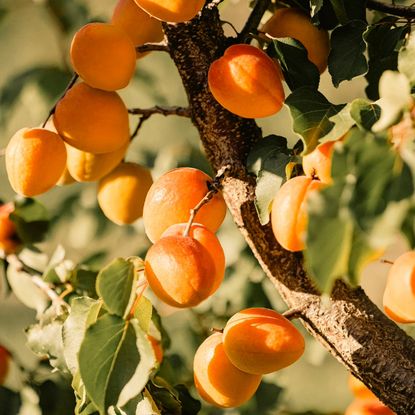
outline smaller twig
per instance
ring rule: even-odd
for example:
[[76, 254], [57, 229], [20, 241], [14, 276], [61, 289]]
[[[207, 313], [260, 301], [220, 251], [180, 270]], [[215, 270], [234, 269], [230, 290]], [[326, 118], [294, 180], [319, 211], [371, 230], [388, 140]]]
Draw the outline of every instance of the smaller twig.
[[393, 265], [394, 263], [395, 262], [387, 259], [383, 259], [379, 262], [383, 263]]
[[129, 113], [133, 115], [149, 116], [149, 117], [155, 114], [165, 115], [163, 116], [175, 115], [183, 117], [191, 117], [191, 112], [189, 107], [173, 106], [165, 106], [158, 105], [145, 109], [137, 108], [133, 108], [128, 110]]
[[239, 34], [239, 33], [235, 26], [230, 22], [228, 21], [221, 21], [222, 25], [225, 25], [226, 24], [230, 26], [234, 31], [237, 37]]
[[215, 333], [222, 333], [225, 331], [222, 329], [214, 328], [210, 328], [210, 332]]
[[389, 14], [397, 16], [411, 18], [415, 18], [415, 7], [392, 4], [388, 4], [378, 0], [367, 0], [366, 8], [379, 11]]
[[138, 134], [144, 122], [150, 118], [150, 115], [144, 115], [140, 117], [136, 127], [130, 137], [130, 141], [132, 141]]
[[65, 285], [66, 289], [58, 296], [62, 299], [63, 299], [68, 295], [74, 291], [74, 287], [70, 284], [69, 283]]
[[257, 0], [256, 4], [253, 9], [248, 19], [238, 37], [237, 40], [244, 43], [248, 37], [249, 33], [255, 33], [260, 23], [263, 16], [271, 3], [271, 0]]
[[55, 113], [56, 109], [57, 106], [60, 100], [63, 99], [66, 94], [73, 86], [76, 82], [79, 77], [80, 76], [76, 73], [74, 73], [74, 74], [64, 91], [57, 101], [56, 101], [54, 105], [49, 112], [47, 117], [42, 125], [42, 128], [46, 128], [45, 127], [51, 116]]
[[159, 51], [170, 52], [170, 50], [167, 42], [165, 38], [163, 41], [154, 43], [146, 43], [142, 45], [136, 47], [136, 51], [139, 53], [143, 53], [153, 51]]
[[184, 238], [185, 237], [189, 236], [189, 233], [192, 225], [199, 210], [212, 199], [214, 195], [218, 192], [218, 188], [212, 188], [212, 189], [208, 191], [204, 197], [194, 208], [190, 210], [190, 217], [183, 234]]
[[302, 308], [294, 308], [288, 310], [281, 314], [284, 316], [284, 317], [291, 321], [291, 320], [296, 319], [303, 318], [304, 316], [304, 309]]

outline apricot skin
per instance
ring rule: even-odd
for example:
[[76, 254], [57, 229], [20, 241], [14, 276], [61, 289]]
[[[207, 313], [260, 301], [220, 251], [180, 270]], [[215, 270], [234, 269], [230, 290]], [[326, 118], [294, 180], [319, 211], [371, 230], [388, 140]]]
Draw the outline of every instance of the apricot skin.
[[[198, 224], [192, 224], [188, 235], [196, 240], [206, 249], [210, 256], [213, 263], [214, 263], [216, 271], [214, 277], [214, 283], [210, 295], [212, 295], [219, 287], [223, 280], [225, 272], [225, 256], [221, 245], [215, 234], [207, 229], [204, 225]], [[162, 238], [168, 236], [182, 236], [187, 226], [187, 222], [182, 224], [177, 224], [170, 227], [162, 234]]]
[[152, 183], [152, 178], [149, 170], [135, 163], [122, 163], [98, 183], [98, 203], [107, 218], [119, 225], [128, 224], [132, 223], [139, 218], [142, 217], [144, 201], [146, 195]]
[[9, 368], [10, 355], [7, 349], [0, 345], [0, 385], [4, 384], [5, 379], [7, 375]]
[[195, 239], [189, 236], [174, 235], [176, 236], [166, 236], [159, 239], [148, 251], [145, 260], [145, 271], [148, 283], [157, 297], [166, 303], [174, 307], [183, 308], [192, 307], [197, 305], [210, 296], [214, 286], [216, 269], [215, 264], [206, 248], [199, 242]]
[[226, 51], [223, 56], [212, 63], [209, 70], [208, 77], [209, 88], [215, 99], [227, 110], [239, 116], [247, 118], [257, 118], [270, 116], [278, 112], [282, 107], [285, 98], [281, 78], [281, 72], [277, 63], [261, 50], [253, 46], [242, 44], [230, 46]]
[[[149, 42], [158, 42], [162, 40], [164, 36], [160, 21], [152, 17], [141, 8], [132, 0], [119, 0], [114, 10], [111, 20], [112, 24], [122, 29], [128, 35], [135, 46], [139, 46]], [[144, 56], [148, 53], [138, 53], [137, 51], [136, 56], [139, 58]]]
[[86, 182], [97, 181], [112, 171], [123, 159], [128, 147], [128, 144], [115, 151], [109, 153], [95, 154], [82, 151], [68, 145], [66, 146], [68, 156], [67, 163], [67, 167], [70, 174], [77, 182]]
[[106, 153], [118, 150], [129, 142], [129, 124], [127, 108], [120, 97], [116, 92], [108, 92], [93, 88], [83, 82], [77, 84], [68, 91], [63, 99], [58, 102], [54, 118], [54, 124], [60, 136], [71, 146], [83, 151], [90, 152], [95, 154]]
[[307, 226], [307, 199], [310, 193], [318, 190], [324, 187], [324, 183], [305, 176], [299, 176], [287, 181], [279, 190], [273, 201], [271, 216], [271, 220], [273, 232], [277, 240], [284, 249], [291, 251], [300, 251], [305, 248], [304, 237]]
[[378, 400], [365, 400], [357, 399], [351, 403], [346, 410], [345, 415], [396, 415], [393, 411], [384, 405]]
[[363, 399], [369, 399], [378, 400], [378, 398], [373, 393], [364, 383], [354, 376], [350, 374], [348, 384], [350, 389], [356, 398]]
[[275, 311], [263, 308], [250, 308], [237, 313], [226, 324], [223, 335], [224, 349], [231, 362], [239, 369], [247, 373], [260, 375], [277, 371], [294, 363], [303, 354], [305, 345], [303, 336], [291, 322]]
[[265, 24], [261, 30], [276, 38], [291, 37], [301, 42], [307, 51], [309, 60], [316, 65], [320, 73], [324, 72], [327, 67], [328, 56], [330, 51], [329, 38], [327, 31], [323, 29], [319, 29], [311, 23], [310, 17], [298, 8], [279, 8], [274, 14]]
[[29, 197], [38, 195], [44, 193], [50, 189], [56, 184], [64, 170], [66, 163], [66, 151], [65, 146], [62, 140], [57, 134], [42, 128], [24, 128], [15, 133], [8, 144], [5, 157], [7, 174], [11, 185], [14, 191], [20, 195]]
[[[205, 196], [208, 191], [207, 182], [213, 181], [208, 175], [197, 169], [185, 167], [172, 170], [160, 177], [153, 185], [148, 193], [145, 201], [143, 217], [146, 234], [153, 243], [158, 240], [163, 232], [170, 226], [174, 224], [188, 222], [190, 215], [190, 210], [194, 208]], [[223, 197], [220, 192], [213, 196], [211, 200], [200, 209], [195, 218], [195, 222], [205, 225], [211, 232], [216, 232], [223, 221], [226, 214], [226, 206]]]
[[335, 141], [330, 141], [321, 144], [315, 148], [312, 152], [308, 154], [303, 157], [303, 169], [305, 174], [310, 177], [317, 178], [324, 183], [330, 184], [332, 181], [331, 173], [332, 159], [333, 150]]
[[0, 241], [8, 239], [14, 236], [15, 232], [15, 226], [11, 219], [9, 218], [10, 214], [14, 211], [14, 207], [13, 203], [8, 203], [0, 206]]
[[209, 403], [218, 407], [227, 408], [240, 406], [251, 398], [255, 393], [261, 381], [261, 376], [249, 374], [239, 370], [231, 363], [226, 354], [223, 346], [221, 333], [215, 333], [206, 339], [199, 347], [194, 358], [194, 379], [195, 385], [201, 397]]
[[75, 35], [72, 41], [70, 52], [71, 61], [75, 71], [79, 74], [82, 79], [92, 87], [108, 91], [114, 91], [126, 87], [133, 76], [135, 70], [136, 60], [136, 54], [134, 44], [127, 34], [122, 30], [114, 25], [103, 23], [89, 23], [81, 28]]
[[415, 323], [415, 251], [409, 251], [395, 260], [389, 271], [383, 298], [383, 304], [385, 312], [391, 319], [400, 323]]
[[139, 6], [152, 16], [162, 21], [171, 22], [182, 22], [190, 20], [195, 17], [205, 4], [205, 0], [135, 0], [136, 4]]

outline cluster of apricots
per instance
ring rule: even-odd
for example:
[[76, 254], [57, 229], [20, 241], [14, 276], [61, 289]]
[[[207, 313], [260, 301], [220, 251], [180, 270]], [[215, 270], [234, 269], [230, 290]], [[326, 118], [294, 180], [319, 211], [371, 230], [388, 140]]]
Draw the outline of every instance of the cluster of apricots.
[[182, 308], [195, 306], [213, 294], [219, 287], [223, 279], [225, 271], [225, 256], [221, 245], [215, 234], [223, 221], [226, 214], [226, 206], [222, 195], [218, 192], [199, 209], [194, 218], [190, 220], [191, 212], [206, 196], [209, 192], [208, 183], [213, 180], [200, 170], [192, 168], [179, 168], [170, 171], [159, 178], [151, 187], [145, 200], [143, 217], [145, 230], [149, 239], [154, 243], [148, 251], [145, 260], [145, 271], [147, 280], [152, 290], [159, 299], [172, 306]]
[[281, 187], [277, 193], [273, 201], [271, 213], [271, 222], [273, 231], [276, 238], [282, 247], [290, 251], [300, 251], [305, 248], [305, 244], [304, 240], [307, 226], [307, 203], [309, 195], [313, 192], [321, 189], [325, 186], [331, 183], [331, 160], [335, 141], [329, 141], [319, 145], [309, 154], [303, 157], [303, 169], [306, 176], [297, 176], [286, 181]]
[[15, 223], [10, 219], [10, 215], [14, 210], [14, 206], [11, 202], [6, 204], [0, 205], [0, 251], [7, 255], [15, 252], [18, 248], [20, 244], [20, 241], [16, 233]]
[[[208, 79], [209, 88], [215, 99], [225, 108], [235, 114], [245, 118], [255, 118], [266, 117], [277, 113], [282, 108], [285, 98], [282, 82], [283, 76], [279, 63], [271, 58], [259, 48], [244, 44], [237, 44], [229, 47], [222, 57], [213, 62], [209, 70]], [[301, 42], [306, 50], [310, 61], [315, 64], [321, 74], [327, 67], [329, 51], [329, 39], [327, 31], [318, 28], [312, 24], [309, 16], [297, 8], [288, 8], [284, 7], [276, 10], [274, 14], [263, 27], [262, 31], [272, 38], [292, 37]]]
[[349, 380], [349, 387], [353, 394], [355, 398], [353, 402], [348, 406], [344, 415], [395, 415], [395, 413], [381, 402], [361, 381], [354, 376], [350, 375]]
[[263, 308], [253, 308], [243, 310], [234, 315], [227, 323], [223, 331], [215, 333], [206, 339], [199, 347], [194, 358], [194, 379], [196, 387], [201, 397], [207, 402], [216, 406], [226, 408], [240, 406], [252, 397], [260, 384], [262, 375], [282, 369], [292, 364], [302, 356], [305, 346], [303, 336], [289, 320], [275, 311]]

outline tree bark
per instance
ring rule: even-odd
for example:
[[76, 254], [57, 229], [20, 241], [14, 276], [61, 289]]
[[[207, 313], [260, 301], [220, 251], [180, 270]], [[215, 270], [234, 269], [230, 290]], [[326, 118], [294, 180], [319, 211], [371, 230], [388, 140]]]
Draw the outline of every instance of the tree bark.
[[233, 41], [224, 36], [216, 3], [209, 3], [200, 15], [191, 21], [183, 24], [163, 24], [171, 56], [179, 72], [188, 96], [192, 120], [199, 132], [207, 157], [215, 171], [223, 175], [223, 191], [226, 202], [236, 224], [262, 267], [290, 308], [301, 310], [302, 321], [311, 334], [324, 344], [333, 355], [368, 386], [381, 400], [398, 414], [413, 415], [415, 410], [415, 341], [384, 315], [368, 298], [361, 288], [350, 288], [340, 280], [336, 282], [328, 304], [322, 301], [318, 291], [304, 269], [301, 255], [288, 252], [279, 246], [275, 239], [270, 226], [261, 226], [254, 206], [255, 190], [255, 179], [248, 174], [245, 164], [247, 155], [253, 144], [263, 136], [254, 120], [244, 119], [232, 114], [219, 105], [210, 93], [207, 84], [207, 76], [210, 63], [222, 55], [225, 49]]

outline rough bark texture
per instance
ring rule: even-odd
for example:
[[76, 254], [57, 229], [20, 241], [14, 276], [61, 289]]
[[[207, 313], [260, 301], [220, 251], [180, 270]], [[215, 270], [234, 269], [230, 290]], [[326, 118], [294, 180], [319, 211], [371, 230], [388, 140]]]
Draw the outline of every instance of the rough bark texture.
[[223, 33], [217, 9], [213, 3], [204, 8], [202, 15], [185, 24], [169, 25], [165, 24], [164, 28], [170, 49], [170, 54], [178, 69], [188, 96], [193, 122], [199, 132], [208, 158], [213, 168], [224, 175], [223, 188], [225, 199], [236, 223], [259, 262], [290, 308], [300, 309], [303, 323], [312, 334], [321, 341], [334, 356], [367, 385], [391, 408], [399, 414], [414, 415], [415, 409], [415, 341], [409, 337], [383, 314], [367, 297], [361, 289], [352, 289], [340, 280], [336, 283], [329, 304], [322, 303], [318, 292], [304, 270], [301, 255], [289, 253], [278, 245], [269, 226], [261, 227], [254, 205], [255, 181], [248, 173], [245, 166], [246, 157], [251, 147], [261, 136], [261, 131], [253, 120], [242, 119], [228, 112], [217, 103], [208, 90], [207, 75], [210, 63], [221, 55], [229, 42]]

